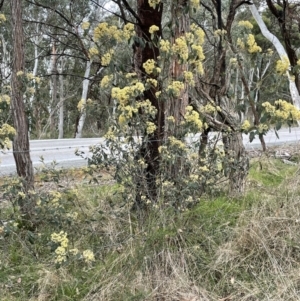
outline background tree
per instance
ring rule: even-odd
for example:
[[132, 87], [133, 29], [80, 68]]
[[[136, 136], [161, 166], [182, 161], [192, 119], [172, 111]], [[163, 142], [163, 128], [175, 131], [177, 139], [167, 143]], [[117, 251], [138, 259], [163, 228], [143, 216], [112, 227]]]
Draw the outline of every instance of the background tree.
[[[24, 181], [23, 185], [26, 193], [27, 192], [34, 187], [34, 175], [32, 163], [30, 156], [30, 150], [28, 132], [28, 124], [23, 97], [24, 89], [24, 84], [23, 80], [25, 75], [24, 73], [25, 69], [24, 60], [24, 40], [22, 20], [22, 0], [10, 1], [11, 9], [13, 44], [13, 59], [11, 81], [11, 108], [14, 128], [17, 131], [13, 141], [13, 148], [18, 176], [22, 177]], [[34, 202], [29, 199], [20, 198], [20, 207], [24, 214], [31, 215], [34, 208]]]

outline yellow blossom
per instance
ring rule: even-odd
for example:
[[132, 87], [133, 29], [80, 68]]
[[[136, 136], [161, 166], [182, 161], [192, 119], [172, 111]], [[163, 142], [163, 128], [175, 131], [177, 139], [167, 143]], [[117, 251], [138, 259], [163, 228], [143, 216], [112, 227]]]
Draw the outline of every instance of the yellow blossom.
[[149, 78], [145, 81], [148, 83], [154, 86], [155, 87], [157, 87], [158, 83], [156, 79], [150, 78]]
[[184, 77], [186, 82], [191, 86], [195, 86], [194, 76], [192, 72], [188, 71], [184, 71]]
[[241, 128], [243, 130], [248, 131], [250, 129], [251, 125], [249, 121], [247, 120], [245, 120], [242, 125]]
[[237, 40], [237, 46], [242, 49], [245, 49], [245, 44], [239, 37]]
[[0, 95], [0, 103], [3, 102], [5, 102], [8, 106], [10, 104], [10, 100], [11, 100], [9, 95], [5, 94], [4, 95]]
[[90, 263], [94, 261], [95, 261], [94, 253], [90, 250], [89, 249], [82, 252], [84, 253], [82, 254], [83, 258], [86, 263]]
[[153, 8], [155, 8], [160, 2], [160, 0], [148, 0], [149, 6]]
[[151, 74], [155, 71], [159, 73], [159, 68], [158, 68], [154, 65], [156, 64], [154, 60], [153, 59], [149, 59], [144, 63], [143, 64], [143, 68], [144, 68], [146, 73], [150, 75]]
[[251, 53], [255, 53], [260, 52], [262, 51], [261, 47], [258, 46], [255, 40], [255, 39], [254, 35], [250, 34], [248, 36], [247, 42], [248, 48], [248, 52]]
[[184, 83], [179, 81], [173, 81], [167, 88], [166, 90], [170, 92], [176, 97], [178, 97], [183, 89], [184, 89]]
[[184, 37], [180, 37], [176, 39], [174, 44], [172, 48], [174, 53], [178, 54], [178, 55], [183, 61], [187, 61], [189, 53], [188, 44], [187, 46], [186, 39]]
[[195, 8], [198, 8], [200, 4], [200, 0], [190, 0], [191, 6]]
[[109, 87], [113, 79], [113, 75], [105, 75], [102, 79], [100, 83], [100, 87], [102, 88], [106, 88]]
[[112, 56], [114, 52], [115, 51], [111, 50], [110, 51], [104, 54], [101, 58], [101, 64], [102, 66], [106, 66], [110, 64], [112, 57]]
[[98, 56], [99, 54], [99, 52], [97, 48], [93, 47], [92, 46], [89, 50], [89, 57], [91, 58], [95, 56]]
[[156, 128], [156, 125], [152, 122], [148, 122], [147, 120], [146, 125], [147, 125], [146, 130], [147, 134], [151, 134], [155, 132]]
[[82, 112], [80, 111], [84, 110], [86, 102], [85, 99], [82, 99], [78, 102], [77, 107], [78, 111]]
[[202, 130], [203, 124], [201, 120], [200, 119], [199, 113], [194, 110], [193, 110], [192, 106], [187, 106], [186, 109], [186, 113], [184, 117], [186, 123], [188, 123], [195, 128], [196, 128], [196, 131]]
[[290, 62], [287, 56], [284, 56], [282, 59], [277, 61], [276, 64], [276, 71], [281, 75], [285, 73], [289, 70], [290, 64]]
[[153, 34], [158, 31], [159, 31], [159, 27], [155, 25], [152, 25], [149, 29], [149, 33], [152, 34]]
[[246, 20], [247, 21], [242, 21], [244, 20], [240, 21], [239, 20], [238, 25], [244, 27], [248, 29], [252, 29], [253, 27], [252, 23]]
[[124, 25], [123, 29], [123, 33], [124, 37], [128, 40], [130, 39], [130, 37], [134, 36], [135, 32], [134, 25], [131, 23], [126, 23], [128, 24]]
[[0, 24], [6, 21], [6, 18], [4, 14], [0, 14]]
[[86, 21], [81, 24], [81, 28], [84, 30], [88, 29], [90, 27], [90, 23], [87, 21]]

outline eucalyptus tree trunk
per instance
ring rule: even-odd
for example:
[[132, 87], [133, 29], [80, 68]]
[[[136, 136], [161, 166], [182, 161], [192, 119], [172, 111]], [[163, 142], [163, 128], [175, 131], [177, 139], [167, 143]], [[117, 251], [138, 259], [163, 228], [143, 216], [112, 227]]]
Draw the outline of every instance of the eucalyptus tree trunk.
[[59, 130], [58, 139], [63, 139], [64, 133], [64, 80], [62, 75], [59, 75], [59, 113], [58, 132]]
[[[25, 193], [34, 188], [34, 173], [31, 159], [28, 132], [28, 126], [27, 117], [25, 113], [25, 107], [23, 99], [23, 95], [25, 87], [22, 81], [22, 76], [17, 75], [18, 72], [24, 72], [24, 37], [22, 23], [22, 0], [11, 0], [10, 2], [12, 21], [13, 54], [13, 56], [11, 83], [11, 106], [13, 122], [16, 133], [13, 142], [13, 152], [18, 176], [24, 180], [24, 187]], [[19, 198], [19, 204], [23, 214], [30, 217], [34, 208], [34, 202], [28, 198]]]
[[50, 129], [50, 137], [52, 138], [54, 137], [55, 127], [55, 116], [54, 111], [57, 103], [58, 89], [58, 79], [57, 58], [57, 54], [56, 43], [53, 39], [51, 58], [51, 89], [52, 97], [49, 109]]
[[[144, 92], [144, 98], [149, 99], [151, 103], [157, 110], [157, 114], [154, 121], [156, 128], [155, 132], [147, 137], [147, 139], [142, 142], [141, 155], [144, 159], [147, 166], [145, 172], [146, 182], [146, 188], [149, 200], [157, 201], [157, 196], [156, 177], [158, 174], [160, 166], [160, 155], [158, 150], [162, 143], [162, 140], [164, 136], [164, 103], [157, 98], [155, 94], [161, 88], [157, 87], [152, 87]], [[152, 25], [156, 25], [160, 29], [155, 33], [160, 37], [162, 33], [161, 25], [162, 21], [163, 4], [159, 3], [156, 8], [150, 7], [148, 0], [137, 0], [137, 11], [138, 23], [136, 26], [136, 35], [148, 42], [144, 45], [138, 43], [137, 41], [134, 46], [134, 68], [140, 79], [146, 74], [143, 65], [147, 60], [152, 59], [156, 61], [159, 54], [158, 46], [151, 42], [151, 34], [149, 33], [149, 29]], [[147, 76], [155, 79], [157, 77], [152, 74]], [[137, 199], [137, 206], [140, 201], [138, 194]]]
[[90, 80], [89, 79], [92, 61], [90, 60], [89, 59], [86, 63], [86, 68], [84, 76], [81, 100], [80, 117], [77, 126], [76, 131], [75, 138], [81, 138], [82, 136], [82, 132], [84, 124], [86, 117], [86, 105], [88, 92], [89, 84]]
[[[186, 0], [178, 0], [176, 1], [172, 1], [171, 8], [172, 23], [173, 23], [172, 29], [174, 33], [172, 44], [180, 37], [190, 30], [190, 20], [188, 11], [187, 7], [188, 3]], [[168, 101], [167, 108], [167, 116], [173, 116], [175, 120], [175, 131], [183, 120], [189, 100], [188, 89], [186, 82], [184, 88], [181, 92], [179, 96]], [[180, 62], [176, 56], [171, 62], [169, 78], [180, 81], [184, 75], [184, 71], [187, 71], [188, 67], [188, 62]], [[180, 133], [170, 133], [176, 136]]]

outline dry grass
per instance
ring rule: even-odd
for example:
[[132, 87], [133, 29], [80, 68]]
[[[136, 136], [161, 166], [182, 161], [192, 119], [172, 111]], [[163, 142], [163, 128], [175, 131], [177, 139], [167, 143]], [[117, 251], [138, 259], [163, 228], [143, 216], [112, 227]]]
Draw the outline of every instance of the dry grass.
[[[0, 292], [4, 300], [17, 300], [44, 301], [48, 300], [119, 301], [252, 301], [277, 301], [300, 300], [300, 193], [299, 184], [300, 178], [297, 166], [287, 166], [278, 161], [264, 159], [260, 162], [253, 161], [249, 179], [249, 190], [244, 199], [232, 200], [222, 196], [204, 200], [189, 212], [178, 215], [169, 211], [151, 211], [148, 218], [142, 224], [120, 196], [117, 186], [112, 184], [104, 186], [88, 185], [77, 186], [79, 197], [78, 205], [82, 213], [72, 232], [72, 227], [68, 230], [78, 248], [93, 248], [97, 261], [89, 267], [75, 261], [56, 269], [52, 262], [53, 253], [45, 243], [54, 228], [45, 227], [37, 230], [42, 237], [32, 245], [25, 240], [27, 233], [23, 232], [1, 239], [7, 246], [1, 248], [0, 260], [6, 269], [0, 269]], [[19, 277], [23, 281], [17, 285]]]

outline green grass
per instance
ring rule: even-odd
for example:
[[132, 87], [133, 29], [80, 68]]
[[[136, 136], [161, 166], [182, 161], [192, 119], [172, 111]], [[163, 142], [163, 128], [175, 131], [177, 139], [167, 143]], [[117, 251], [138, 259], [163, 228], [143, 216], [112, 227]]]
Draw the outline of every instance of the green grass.
[[[299, 244], [300, 238], [300, 219], [298, 215], [300, 211], [299, 177], [296, 166], [285, 165], [280, 160], [268, 159], [252, 162], [248, 179], [249, 184], [246, 195], [233, 199], [221, 194], [217, 197], [204, 196], [197, 205], [187, 211], [177, 213], [169, 209], [150, 209], [145, 220], [141, 222], [126, 199], [118, 185], [107, 179], [100, 185], [81, 184], [80, 180], [66, 188], [66, 192], [62, 198], [65, 210], [54, 216], [44, 210], [42, 220], [33, 231], [12, 227], [10, 232], [0, 234], [0, 290], [1, 300], [19, 301], [68, 300], [82, 300], [86, 301], [99, 300], [116, 301], [151, 300], [220, 300], [230, 296], [233, 301], [268, 300], [297, 300], [300, 287], [298, 273], [300, 266]], [[68, 232], [69, 248], [79, 248], [80, 254], [87, 249], [91, 249], [95, 255], [95, 262], [87, 264], [79, 257], [70, 256], [65, 264], [58, 266], [54, 263], [56, 246], [50, 240], [51, 233], [62, 231]], [[8, 222], [14, 218], [12, 209], [7, 204], [1, 208], [1, 220]], [[79, 212], [76, 220], [67, 219], [67, 212]], [[77, 171], [72, 177], [79, 178], [84, 175]]]

